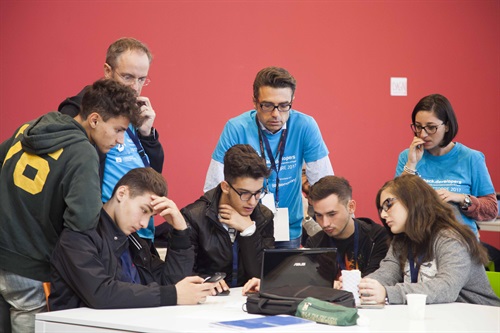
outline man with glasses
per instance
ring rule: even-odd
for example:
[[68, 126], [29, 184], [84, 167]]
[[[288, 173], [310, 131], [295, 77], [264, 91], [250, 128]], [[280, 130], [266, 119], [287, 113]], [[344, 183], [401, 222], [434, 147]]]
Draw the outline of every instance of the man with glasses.
[[250, 278], [254, 276], [260, 276], [263, 250], [274, 247], [274, 229], [272, 212], [259, 202], [267, 194], [264, 184], [264, 179], [268, 177], [269, 171], [265, 162], [250, 145], [239, 144], [229, 148], [224, 157], [224, 180], [213, 189], [207, 192], [199, 199], [181, 210], [187, 222], [191, 227], [191, 238], [195, 253], [194, 273], [202, 276], [211, 275], [217, 272], [222, 272], [226, 274], [225, 282], [221, 283], [222, 289], [228, 290], [228, 285], [232, 287], [241, 286]]
[[242, 143], [249, 144], [265, 158], [272, 171], [270, 176], [264, 185], [269, 192], [264, 203], [275, 213], [275, 228], [281, 237], [284, 229], [285, 235], [276, 242], [276, 248], [296, 248], [300, 247], [303, 214], [301, 190], [301, 171], [305, 160], [307, 179], [311, 185], [324, 176], [334, 174], [328, 155], [328, 150], [322, 138], [318, 125], [313, 118], [293, 109], [292, 105], [296, 84], [294, 77], [286, 69], [275, 67], [263, 68], [257, 75], [253, 85], [253, 101], [255, 109], [247, 112], [227, 122], [216, 147], [207, 174], [204, 189], [206, 191], [214, 187], [223, 179], [222, 172], [224, 168], [223, 158], [226, 151], [235, 144]]
[[[114, 187], [120, 178], [131, 169], [150, 166], [158, 172], [162, 172], [164, 157], [163, 149], [159, 140], [159, 136], [153, 125], [156, 115], [149, 98], [141, 95], [142, 88], [150, 83], [148, 76], [149, 67], [152, 60], [152, 55], [147, 46], [138, 40], [131, 38], [121, 38], [112, 43], [107, 50], [106, 61], [104, 65], [104, 74], [105, 78], [114, 80], [135, 90], [137, 95], [137, 102], [140, 107], [141, 113], [144, 120], [142, 125], [137, 128], [130, 126], [125, 134], [124, 144], [119, 144], [106, 154], [100, 154], [100, 172], [102, 183], [102, 201], [107, 202], [110, 198]], [[67, 99], [59, 105], [59, 112], [75, 117], [79, 112], [82, 97], [87, 88], [86, 86], [78, 95]], [[143, 239], [154, 240], [154, 222], [152, 218], [147, 228], [141, 229], [138, 233]]]

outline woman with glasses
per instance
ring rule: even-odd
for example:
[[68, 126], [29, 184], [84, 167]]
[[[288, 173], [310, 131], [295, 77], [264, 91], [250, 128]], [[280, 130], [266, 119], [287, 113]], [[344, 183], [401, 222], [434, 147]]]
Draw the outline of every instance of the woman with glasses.
[[485, 221], [495, 219], [498, 213], [498, 206], [495, 192], [485, 161], [485, 157], [481, 152], [471, 149], [460, 143], [452, 141], [458, 132], [458, 123], [453, 109], [447, 98], [438, 94], [434, 94], [422, 98], [413, 109], [411, 127], [414, 137], [409, 147], [400, 154], [396, 171], [396, 176], [406, 173], [418, 175], [436, 190], [442, 200], [451, 204], [459, 220], [470, 227], [477, 236], [478, 230], [475, 221]]
[[361, 280], [359, 290], [362, 302], [401, 304], [406, 303], [406, 295], [415, 293], [427, 295], [426, 303], [430, 304], [435, 303], [462, 302], [486, 305], [500, 306], [500, 301], [493, 292], [483, 266], [488, 260], [487, 253], [477, 240], [471, 229], [457, 221], [450, 206], [444, 202], [436, 191], [418, 176], [404, 174], [386, 183], [377, 194], [376, 203], [382, 222], [394, 235], [387, 256], [381, 261], [379, 269]]

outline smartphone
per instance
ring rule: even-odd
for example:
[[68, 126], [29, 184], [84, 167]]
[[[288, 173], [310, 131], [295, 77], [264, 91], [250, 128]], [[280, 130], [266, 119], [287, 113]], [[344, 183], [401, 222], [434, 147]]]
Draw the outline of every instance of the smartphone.
[[137, 104], [139, 108], [144, 105], [146, 105], [146, 102], [144, 101], [137, 101]]
[[212, 283], [217, 282], [225, 278], [226, 274], [222, 272], [219, 272], [215, 273], [211, 276], [206, 277], [204, 280], [204, 282], [208, 282]]

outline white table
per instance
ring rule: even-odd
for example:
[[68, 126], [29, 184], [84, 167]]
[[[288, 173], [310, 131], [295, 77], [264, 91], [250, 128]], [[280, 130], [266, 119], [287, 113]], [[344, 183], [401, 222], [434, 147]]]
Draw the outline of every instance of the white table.
[[498, 218], [492, 221], [481, 222], [477, 222], [480, 228], [480, 231], [489, 231], [500, 232], [500, 219]]
[[[106, 310], [96, 310], [83, 308], [37, 314], [36, 319], [36, 332], [40, 333], [49, 332], [204, 332], [236, 332], [232, 330], [213, 326], [212, 322], [259, 317], [243, 312], [242, 307], [246, 298], [241, 295], [241, 288], [234, 288], [229, 296], [208, 297], [207, 302], [203, 304], [194, 306], [178, 306], [136, 309]], [[426, 317], [424, 321], [409, 321], [407, 313], [407, 305], [390, 305], [382, 309], [360, 309], [359, 313], [368, 323], [364, 326], [353, 326], [345, 327], [322, 325], [314, 323], [310, 324], [289, 326], [259, 330], [249, 330], [249, 332], [393, 332], [487, 332], [496, 333], [500, 332], [500, 308], [460, 303], [427, 305], [426, 312]]]

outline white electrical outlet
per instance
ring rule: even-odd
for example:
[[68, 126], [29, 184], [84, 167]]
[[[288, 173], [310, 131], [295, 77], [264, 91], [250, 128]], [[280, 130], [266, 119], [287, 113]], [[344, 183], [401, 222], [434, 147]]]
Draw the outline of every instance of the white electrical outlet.
[[390, 95], [393, 96], [407, 96], [407, 78], [405, 77], [391, 77], [390, 82]]

